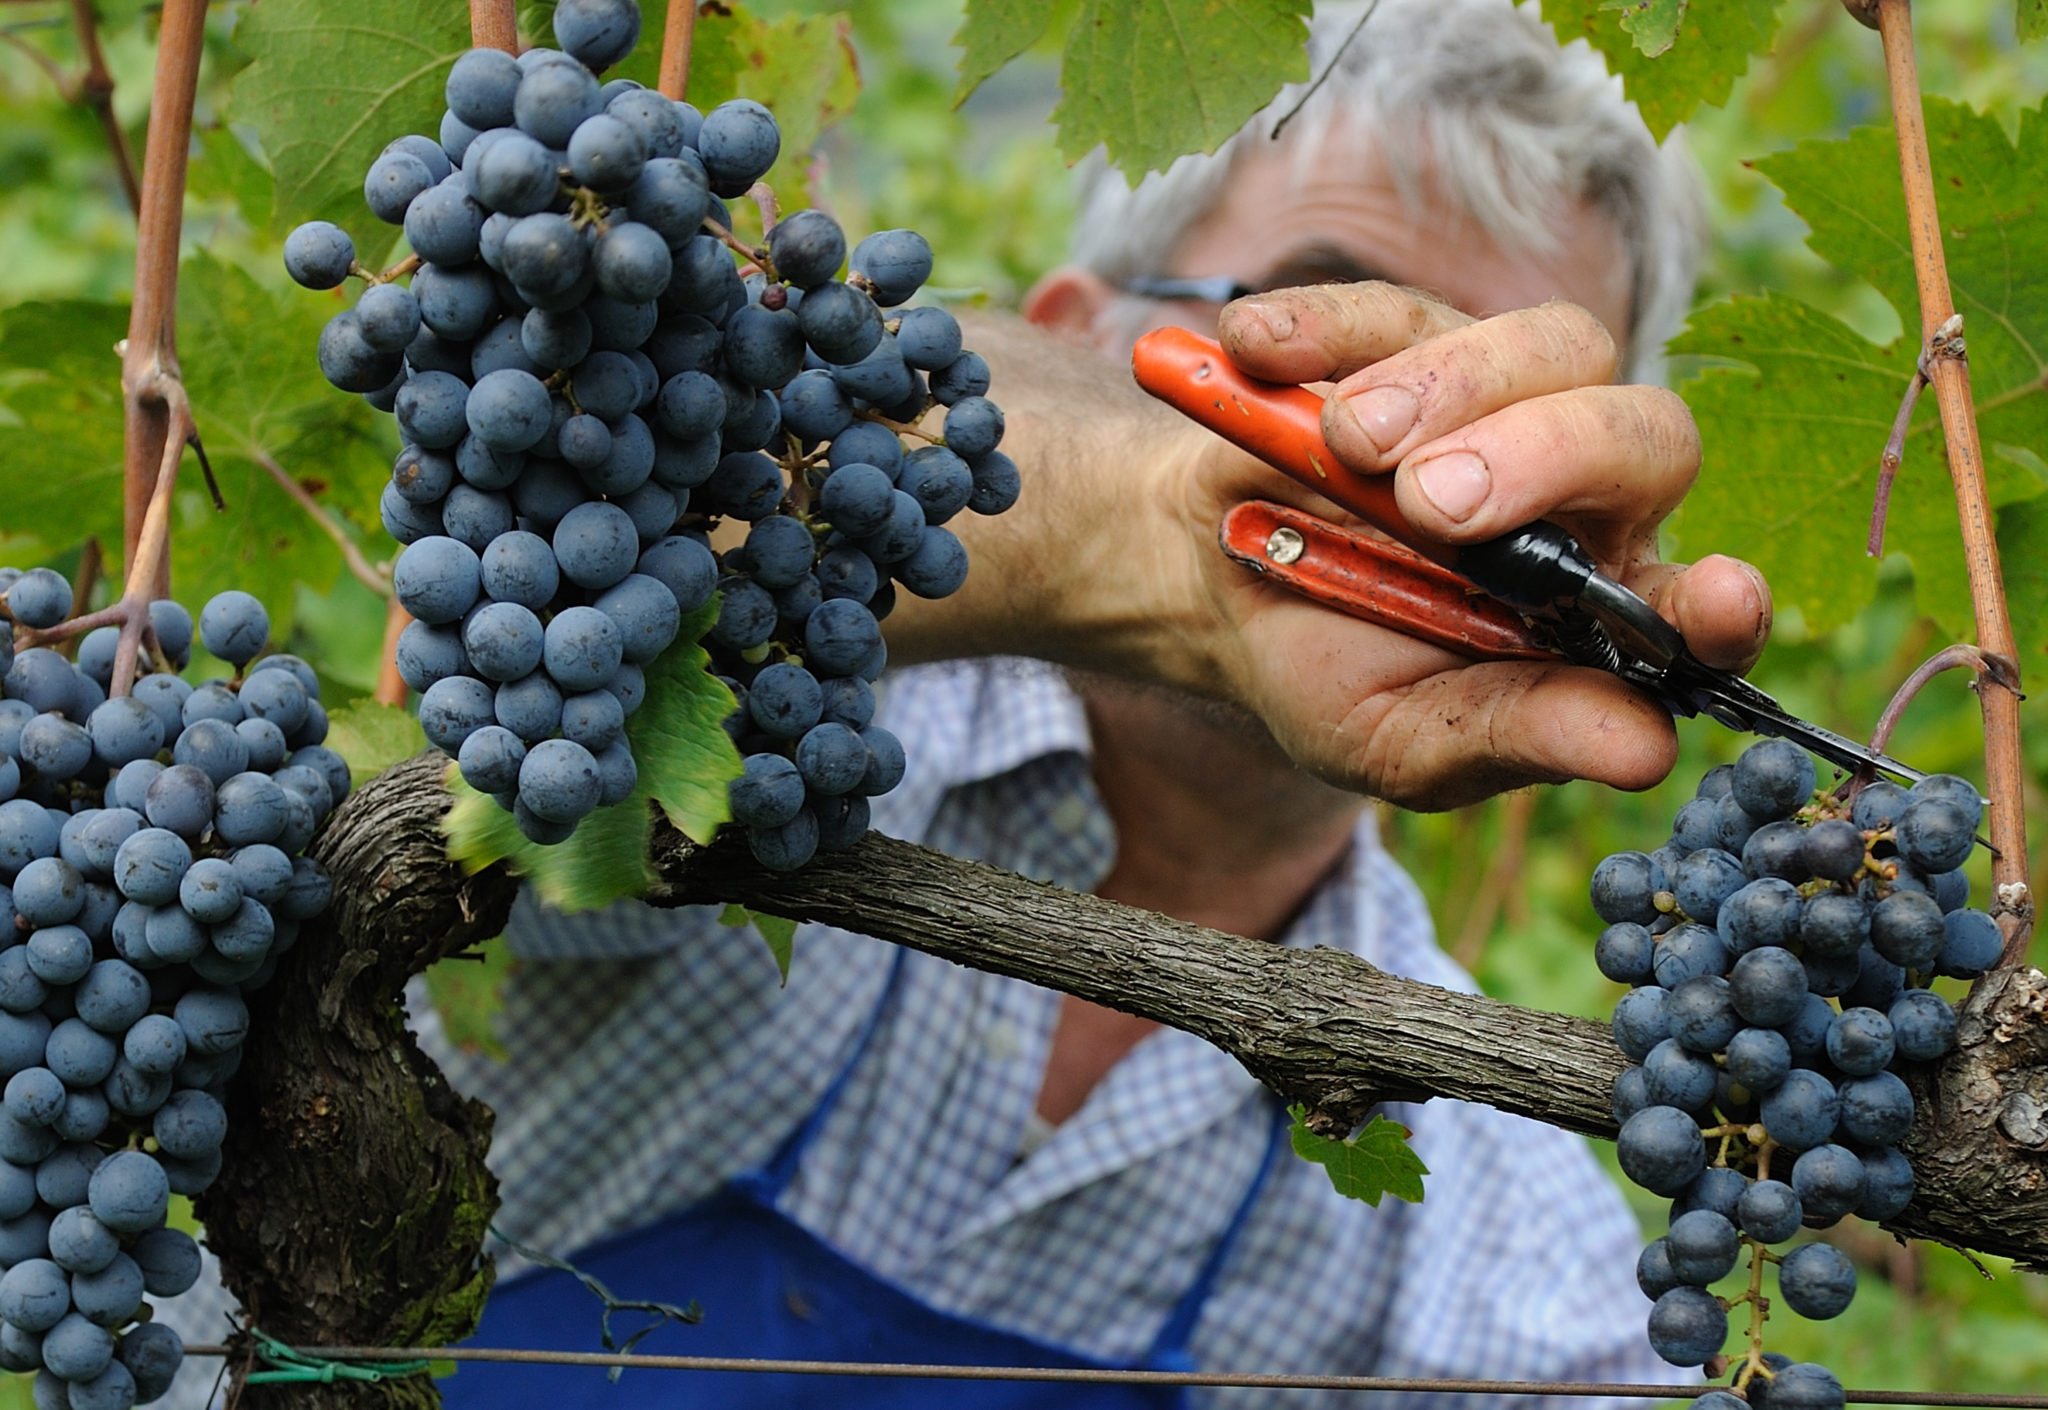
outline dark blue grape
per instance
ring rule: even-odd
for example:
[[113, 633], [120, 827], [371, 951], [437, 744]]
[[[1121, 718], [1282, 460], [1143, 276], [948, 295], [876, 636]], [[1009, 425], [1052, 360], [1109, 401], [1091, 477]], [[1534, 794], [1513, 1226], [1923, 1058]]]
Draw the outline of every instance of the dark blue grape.
[[418, 714], [421, 726], [431, 744], [452, 756], [458, 753], [461, 745], [471, 732], [495, 720], [493, 692], [482, 682], [468, 676], [451, 676], [432, 685], [422, 696]]
[[709, 549], [695, 539], [683, 536], [670, 536], [650, 545], [641, 555], [637, 564], [637, 572], [654, 578], [669, 589], [682, 612], [693, 612], [708, 601], [717, 584], [717, 564]]
[[1016, 465], [1007, 455], [998, 451], [971, 463], [974, 488], [967, 506], [977, 514], [990, 515], [1005, 512], [1015, 504], [1021, 493], [1021, 476]]
[[[677, 104], [658, 93], [635, 85], [612, 92], [613, 84], [606, 84], [603, 91], [606, 95], [606, 113], [630, 126], [640, 138], [650, 158], [676, 158], [684, 149], [686, 141], [684, 126]], [[614, 84], [624, 84], [625, 80], [614, 80]]]
[[932, 525], [924, 530], [916, 550], [893, 568], [896, 577], [906, 589], [922, 598], [935, 599], [949, 596], [963, 585], [968, 569], [966, 549], [951, 531]]
[[1778, 1270], [1780, 1293], [1786, 1305], [1801, 1316], [1817, 1320], [1831, 1319], [1846, 1310], [1853, 1298], [1856, 1287], [1856, 1272], [1850, 1260], [1832, 1245], [1812, 1242], [1787, 1252]]
[[1887, 1070], [1844, 1082], [1840, 1089], [1839, 1132], [1860, 1146], [1878, 1147], [1895, 1145], [1904, 1139], [1913, 1124], [1914, 1105], [1910, 1091], [1899, 1077]]
[[1985, 912], [1972, 909], [1957, 909], [1944, 917], [1941, 947], [1934, 965], [1938, 972], [1949, 977], [1971, 979], [1996, 966], [2003, 951], [2003, 936], [1996, 922]]
[[1869, 938], [1878, 955], [1907, 970], [1923, 971], [1932, 967], [1943, 949], [1944, 919], [1938, 903], [1930, 896], [1918, 892], [1899, 890], [1871, 907]]
[[[1767, 1133], [1781, 1145], [1795, 1151], [1803, 1151], [1825, 1144], [1832, 1135], [1840, 1113], [1840, 1099], [1833, 1084], [1816, 1072], [1795, 1067], [1778, 1088], [1762, 1097], [1761, 1116]], [[1795, 1043], [1793, 1052], [1798, 1056], [1799, 1048]]]
[[1595, 947], [1595, 962], [1601, 973], [1614, 982], [1637, 985], [1651, 982], [1654, 939], [1645, 927], [1635, 922], [1621, 922], [1607, 927], [1598, 938]]
[[621, 738], [625, 719], [623, 704], [608, 690], [600, 690], [566, 697], [563, 704], [561, 729], [564, 737], [589, 749], [594, 758]]
[[1688, 1111], [1704, 1110], [1714, 1097], [1717, 1070], [1712, 1060], [1689, 1051], [1674, 1038], [1666, 1038], [1650, 1049], [1642, 1061], [1649, 1097], [1654, 1106], [1676, 1107]]
[[327, 290], [339, 287], [347, 278], [356, 258], [353, 243], [346, 231], [328, 221], [311, 221], [298, 226], [286, 238], [283, 254], [286, 270], [294, 281], [309, 289]]
[[1808, 899], [1801, 918], [1800, 937], [1808, 956], [1853, 957], [1865, 941], [1871, 938], [1871, 908], [1861, 897], [1832, 892], [1824, 892]]
[[512, 55], [494, 48], [475, 48], [457, 58], [446, 82], [445, 97], [449, 112], [468, 127], [483, 130], [508, 126], [514, 121], [514, 99], [520, 79], [520, 70]]
[[972, 352], [964, 352], [951, 363], [930, 375], [929, 388], [932, 397], [940, 404], [950, 406], [967, 397], [985, 395], [990, 387], [989, 369], [984, 359]]
[[323, 327], [316, 349], [316, 357], [323, 376], [339, 390], [362, 393], [375, 392], [387, 386], [402, 371], [402, 357], [398, 354], [377, 351], [362, 337], [354, 310], [344, 310], [331, 318]]
[[632, 573], [600, 595], [593, 603], [597, 610], [611, 619], [617, 630], [622, 659], [628, 662], [652, 661], [673, 640], [680, 626], [680, 611], [673, 594], [661, 581], [647, 574]]
[[365, 201], [379, 219], [394, 225], [403, 224], [406, 208], [414, 198], [434, 184], [437, 179], [430, 168], [417, 156], [407, 151], [387, 149], [371, 164], [362, 189]]
[[615, 117], [601, 113], [583, 122], [572, 136], [567, 149], [569, 163], [574, 179], [590, 189], [601, 192], [621, 192], [632, 185], [644, 168], [649, 155], [645, 142], [634, 127]]
[[533, 610], [514, 602], [489, 602], [480, 607], [465, 620], [462, 630], [463, 650], [475, 673], [490, 681], [503, 682], [521, 678], [540, 666], [545, 629]]
[[1928, 990], [1909, 990], [1898, 997], [1889, 1010], [1897, 1055], [1911, 1061], [1934, 1061], [1945, 1055], [1954, 1045], [1957, 1027], [1954, 1010], [1945, 998]]
[[1667, 1019], [1673, 1038], [1694, 1053], [1710, 1055], [1724, 1050], [1743, 1023], [1731, 1000], [1729, 981], [1717, 975], [1702, 975], [1686, 980], [1673, 990], [1667, 1004]]
[[797, 310], [798, 323], [806, 342], [826, 362], [842, 366], [856, 364], [873, 353], [883, 340], [884, 323], [874, 301], [865, 292], [837, 281], [827, 281], [809, 290]]
[[869, 750], [870, 762], [857, 790], [864, 796], [879, 796], [892, 790], [902, 779], [906, 770], [906, 757], [901, 742], [894, 733], [878, 725], [869, 725], [859, 731]]
[[559, 569], [549, 542], [537, 535], [522, 530], [497, 537], [479, 557], [479, 586], [496, 601], [517, 603], [535, 612], [544, 610], [554, 598], [559, 586]]
[[1891, 1147], [1862, 1152], [1861, 1158], [1866, 1176], [1865, 1192], [1853, 1211], [1860, 1218], [1875, 1221], [1887, 1220], [1903, 1212], [1912, 1200], [1915, 1182], [1911, 1164], [1901, 1152]]
[[850, 260], [850, 269], [866, 276], [873, 288], [875, 301], [886, 308], [911, 298], [931, 275], [932, 253], [929, 244], [915, 232], [904, 228], [873, 233], [856, 245]]
[[1867, 1076], [1889, 1065], [1894, 1052], [1894, 1042], [1890, 1019], [1874, 1009], [1850, 1007], [1839, 1014], [1831, 1026], [1826, 1043], [1826, 1051], [1831, 1062], [1848, 1076]]
[[[499, 300], [488, 270], [470, 266], [448, 267], [430, 264], [422, 267], [413, 278], [411, 290], [417, 300], [424, 328], [442, 339], [461, 343], [474, 339], [486, 329], [499, 311]], [[413, 360], [421, 347], [418, 339], [407, 348], [406, 357]], [[440, 369], [459, 373], [470, 368], [466, 355], [459, 366]]]
[[1697, 1120], [1689, 1113], [1670, 1106], [1653, 1105], [1634, 1115], [1622, 1128], [1616, 1145], [1621, 1166], [1631, 1180], [1657, 1194], [1676, 1195], [1699, 1176], [1705, 1165], [1705, 1146]]
[[1780, 1243], [1794, 1236], [1803, 1224], [1804, 1212], [1798, 1196], [1790, 1185], [1776, 1180], [1759, 1180], [1750, 1184], [1741, 1197], [1738, 1209], [1738, 1221], [1745, 1233], [1767, 1244]]
[[591, 266], [599, 288], [607, 296], [627, 303], [657, 298], [669, 285], [673, 267], [671, 253], [663, 237], [650, 227], [635, 221], [624, 221], [608, 227], [598, 237], [591, 251]]
[[513, 100], [516, 126], [548, 149], [565, 149], [579, 124], [603, 111], [597, 82], [581, 65], [557, 62], [536, 64], [522, 75]]
[[797, 211], [780, 221], [768, 232], [767, 243], [770, 256], [780, 277], [800, 289], [808, 291], [833, 278], [846, 258], [845, 237], [837, 222], [820, 210]]
[[1790, 1182], [1801, 1204], [1808, 1227], [1825, 1227], [1851, 1212], [1864, 1195], [1866, 1178], [1861, 1161], [1853, 1152], [1840, 1145], [1822, 1144], [1802, 1153], [1793, 1164]]
[[637, 0], [561, 0], [553, 16], [553, 31], [562, 49], [595, 73], [621, 61], [632, 51], [640, 36], [641, 18]]
[[602, 786], [594, 757], [584, 746], [567, 739], [549, 739], [533, 744], [519, 768], [519, 802], [543, 821], [572, 825], [595, 808]]
[[564, 689], [574, 692], [602, 689], [622, 661], [622, 639], [617, 627], [605, 613], [593, 607], [571, 607], [556, 615], [548, 624], [544, 636], [544, 662], [549, 676]]
[[897, 330], [897, 339], [905, 360], [911, 366], [928, 372], [937, 371], [949, 365], [960, 356], [962, 349], [961, 329], [953, 315], [940, 308], [920, 307], [903, 310]]
[[1633, 922], [1647, 926], [1661, 916], [1655, 904], [1655, 895], [1666, 888], [1665, 878], [1647, 855], [1640, 852], [1621, 852], [1605, 858], [1596, 866], [1591, 883], [1591, 903], [1596, 913], [1607, 923]]
[[1714, 929], [1695, 923], [1684, 923], [1659, 936], [1653, 961], [1653, 973], [1657, 983], [1667, 989], [1674, 989], [1694, 976], [1720, 974], [1729, 969], [1730, 964], [1726, 945]]
[[1760, 1095], [1780, 1085], [1790, 1069], [1791, 1059], [1790, 1045], [1781, 1033], [1771, 1028], [1746, 1028], [1734, 1035], [1727, 1047], [1727, 1071], [1730, 1077], [1751, 1093]]
[[1735, 1224], [1724, 1213], [1697, 1207], [1672, 1219], [1665, 1241], [1668, 1260], [1673, 1273], [1683, 1284], [1704, 1288], [1732, 1271], [1741, 1247]]
[[469, 663], [457, 628], [452, 625], [436, 626], [414, 620], [401, 633], [396, 652], [396, 662], [399, 673], [411, 689], [422, 692], [436, 681], [453, 675], [469, 673]]
[[723, 197], [741, 196], [772, 167], [780, 151], [780, 131], [771, 112], [761, 104], [747, 99], [736, 99], [721, 103], [704, 116], [695, 145], [706, 172], [711, 192]]
[[393, 589], [401, 604], [417, 619], [434, 625], [459, 621], [475, 602], [480, 590], [480, 559], [476, 551], [460, 541], [443, 535], [421, 539], [403, 549], [393, 571]]
[[805, 732], [797, 747], [795, 761], [808, 788], [816, 795], [835, 796], [853, 792], [863, 780], [870, 760], [868, 748], [860, 734], [841, 723], [823, 722]]
[[788, 822], [778, 826], [749, 828], [748, 837], [750, 850], [763, 865], [778, 871], [794, 871], [810, 861], [818, 849], [819, 830], [815, 815], [808, 809], [802, 809]]

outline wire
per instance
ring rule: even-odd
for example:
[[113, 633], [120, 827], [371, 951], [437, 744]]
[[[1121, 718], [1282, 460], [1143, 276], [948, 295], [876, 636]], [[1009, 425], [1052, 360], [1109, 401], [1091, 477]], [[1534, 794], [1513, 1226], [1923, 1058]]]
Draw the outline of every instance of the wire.
[[[452, 1347], [416, 1348], [325, 1346], [293, 1348], [301, 1356], [330, 1360], [387, 1362], [421, 1360], [857, 1377], [1113, 1384], [1139, 1384], [1323, 1390], [1668, 1399], [1695, 1398], [1717, 1387], [1619, 1383], [1543, 1382], [1341, 1376], [876, 1363], [705, 1357]], [[1983, 1407], [1987, 1410], [2048, 1410], [2048, 1395], [1853, 1389], [1845, 1392], [1848, 1404]], [[186, 1356], [229, 1356], [236, 1349], [221, 1345], [187, 1346]]]

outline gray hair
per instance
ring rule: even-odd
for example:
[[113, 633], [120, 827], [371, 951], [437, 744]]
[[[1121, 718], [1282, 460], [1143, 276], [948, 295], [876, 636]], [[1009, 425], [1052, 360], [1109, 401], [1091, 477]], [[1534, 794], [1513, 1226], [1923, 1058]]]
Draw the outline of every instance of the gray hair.
[[1234, 164], [1264, 147], [1290, 111], [1285, 139], [1296, 162], [1311, 162], [1332, 139], [1362, 140], [1374, 146], [1397, 190], [1417, 209], [1433, 190], [1464, 210], [1505, 250], [1543, 255], [1556, 249], [1558, 219], [1582, 200], [1611, 219], [1632, 260], [1626, 378], [1657, 381], [1663, 346], [1689, 307], [1706, 226], [1699, 172], [1675, 136], [1660, 149], [1598, 54], [1582, 39], [1561, 49], [1530, 3], [1513, 9], [1503, 0], [1380, 0], [1356, 38], [1345, 44], [1370, 0], [1318, 4], [1309, 37], [1310, 73], [1330, 76], [1302, 102], [1308, 84], [1290, 85], [1212, 155], [1187, 155], [1133, 188], [1096, 153], [1078, 169], [1074, 262], [1113, 284], [1162, 274], [1180, 240], [1223, 198]]

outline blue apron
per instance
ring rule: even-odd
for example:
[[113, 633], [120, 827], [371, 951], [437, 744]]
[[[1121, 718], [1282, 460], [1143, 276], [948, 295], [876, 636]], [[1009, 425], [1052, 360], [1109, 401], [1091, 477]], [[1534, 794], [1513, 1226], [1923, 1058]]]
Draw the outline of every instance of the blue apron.
[[[572, 1259], [620, 1298], [699, 1302], [707, 1314], [699, 1326], [664, 1325], [639, 1343], [635, 1352], [670, 1355], [1067, 1368], [1192, 1370], [1188, 1347], [1205, 1303], [1285, 1143], [1285, 1116], [1277, 1110], [1260, 1168], [1204, 1265], [1145, 1355], [1131, 1363], [1110, 1362], [936, 1308], [853, 1262], [776, 1208], [806, 1150], [828, 1119], [894, 994], [903, 968], [900, 954], [883, 995], [849, 1058], [809, 1117], [762, 1168], [743, 1174], [708, 1198], [659, 1222], [589, 1246]], [[806, 1410], [826, 1404], [837, 1410], [1185, 1410], [1184, 1387], [912, 1379], [632, 1369], [614, 1384], [600, 1368], [463, 1363], [458, 1374], [439, 1383], [449, 1410]], [[473, 1342], [480, 1347], [598, 1351], [599, 1302], [569, 1274], [541, 1269], [507, 1280], [492, 1291]], [[619, 1314], [617, 1328], [638, 1327], [631, 1314]]]

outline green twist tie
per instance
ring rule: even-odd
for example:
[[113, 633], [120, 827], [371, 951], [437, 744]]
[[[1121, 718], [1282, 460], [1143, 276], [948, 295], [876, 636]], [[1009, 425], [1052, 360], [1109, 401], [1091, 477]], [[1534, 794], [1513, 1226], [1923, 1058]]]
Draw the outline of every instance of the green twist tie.
[[247, 1331], [256, 1344], [258, 1357], [267, 1367], [249, 1374], [245, 1380], [251, 1384], [304, 1383], [332, 1384], [337, 1381], [377, 1382], [420, 1374], [429, 1370], [431, 1363], [426, 1360], [387, 1363], [338, 1361], [302, 1353], [251, 1326]]

